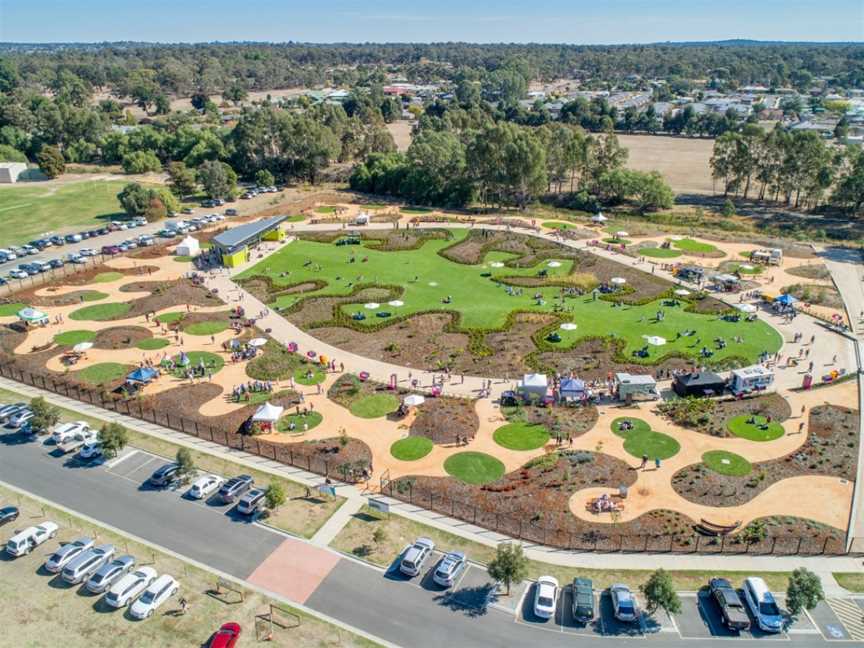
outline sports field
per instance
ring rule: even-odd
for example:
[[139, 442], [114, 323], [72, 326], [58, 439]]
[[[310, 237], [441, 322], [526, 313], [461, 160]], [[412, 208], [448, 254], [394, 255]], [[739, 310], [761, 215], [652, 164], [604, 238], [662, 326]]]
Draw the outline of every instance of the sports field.
[[[780, 348], [782, 340], [775, 330], [763, 322], [729, 322], [717, 316], [687, 312], [685, 301], [673, 307], [660, 300], [637, 306], [616, 306], [610, 301], [588, 296], [562, 298], [557, 286], [511, 288], [505, 282], [507, 277], [535, 277], [544, 271], [547, 277], [562, 279], [574, 269], [572, 260], [545, 260], [530, 268], [512, 268], [504, 265], [510, 254], [490, 251], [481, 264], [468, 265], [452, 262], [437, 253], [454, 241], [430, 240], [417, 249], [405, 251], [381, 251], [369, 247], [298, 240], [240, 275], [240, 279], [266, 275], [279, 287], [323, 280], [327, 284], [318, 290], [280, 296], [271, 306], [285, 308], [308, 296], [348, 296], [361, 284], [397, 285], [402, 292], [390, 301], [379, 304], [358, 302], [340, 305], [341, 310], [361, 328], [383, 323], [388, 319], [431, 310], [451, 310], [461, 313], [461, 327], [465, 329], [494, 329], [504, 327], [512, 311], [557, 312], [576, 325], [575, 329], [557, 331], [561, 341], [549, 341], [557, 348], [568, 348], [584, 337], [615, 335], [626, 342], [624, 353], [629, 356], [637, 350], [643, 350], [642, 361], [649, 363], [672, 353], [698, 358], [704, 346], [712, 353], [712, 362], [733, 356], [753, 362], [763, 350], [772, 353]], [[467, 230], [453, 230], [456, 241], [466, 236]], [[647, 337], [665, 338], [662, 344], [648, 344]], [[726, 348], [716, 349], [715, 339], [724, 339]], [[663, 311], [663, 318], [658, 322], [657, 311]]]
[[48, 233], [67, 232], [75, 227], [97, 225], [123, 213], [116, 196], [126, 183], [121, 181], [84, 181], [66, 184], [52, 183], [36, 183], [0, 188], [0, 246], [23, 243]]

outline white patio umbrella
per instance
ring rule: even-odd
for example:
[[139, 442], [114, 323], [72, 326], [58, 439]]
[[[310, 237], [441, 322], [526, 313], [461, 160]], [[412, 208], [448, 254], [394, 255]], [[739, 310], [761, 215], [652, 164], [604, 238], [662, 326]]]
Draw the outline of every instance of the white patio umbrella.
[[392, 307], [400, 307], [404, 305], [404, 302], [400, 300], [393, 300], [388, 302], [388, 305]]
[[249, 341], [248, 345], [255, 347], [261, 347], [267, 344], [267, 339], [263, 338], [258, 337], [260, 338], [255, 338]]
[[605, 222], [609, 219], [602, 214], [603, 213], [598, 213], [592, 217], [592, 221], [595, 222], [600, 223]]
[[92, 348], [94, 344], [91, 342], [80, 342], [73, 346], [73, 352], [82, 353]]
[[569, 331], [577, 329], [577, 324], [570, 322], [566, 322], [560, 325], [560, 329]]
[[17, 315], [21, 320], [29, 322], [38, 322], [47, 319], [47, 315], [43, 312], [37, 309], [30, 307], [26, 307], [17, 312]]
[[620, 286], [626, 284], [626, 279], [621, 277], [613, 277], [610, 281], [613, 285]]
[[736, 308], [740, 311], [746, 313], [754, 313], [758, 310], [755, 305], [744, 303], [736, 305]]
[[643, 336], [647, 343], [651, 345], [658, 346], [666, 345], [667, 341], [665, 338], [658, 336]]
[[425, 402], [425, 398], [421, 395], [416, 394], [412, 394], [407, 396], [403, 400], [403, 404], [407, 406], [419, 406]]
[[547, 265], [550, 267], [556, 268], [561, 266], [561, 262], [552, 260], [554, 261], [549, 261]]
[[624, 238], [628, 236], [629, 236], [629, 232], [621, 230], [623, 231], [619, 231], [615, 232], [615, 237], [618, 239]]
[[685, 289], [681, 288], [683, 289], [678, 289], [674, 291], [674, 294], [678, 296], [685, 297], [690, 295], [691, 294], [689, 290]]
[[365, 308], [368, 309], [372, 310], [376, 309], [380, 307], [380, 304], [375, 302], [369, 302], [364, 305]]
[[489, 265], [494, 268], [499, 268], [504, 267], [504, 263], [499, 261], [495, 261], [497, 262], [491, 262]]

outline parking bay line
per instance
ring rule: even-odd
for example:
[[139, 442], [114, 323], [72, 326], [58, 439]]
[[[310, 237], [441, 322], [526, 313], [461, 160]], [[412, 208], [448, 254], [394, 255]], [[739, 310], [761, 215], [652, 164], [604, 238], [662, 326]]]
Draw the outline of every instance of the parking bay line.
[[133, 456], [139, 453], [139, 449], [132, 449], [131, 451], [105, 464], [106, 469], [109, 470], [113, 468], [120, 463]]

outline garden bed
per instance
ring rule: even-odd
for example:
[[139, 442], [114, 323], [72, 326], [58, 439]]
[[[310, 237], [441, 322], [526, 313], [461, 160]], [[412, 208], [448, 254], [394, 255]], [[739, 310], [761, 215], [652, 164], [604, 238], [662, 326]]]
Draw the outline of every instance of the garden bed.
[[146, 328], [134, 326], [125, 326], [121, 327], [114, 327], [98, 331], [93, 339], [94, 347], [104, 349], [109, 349], [116, 350], [137, 347], [138, 343], [152, 338], [152, 333]]
[[672, 422], [697, 432], [720, 437], [732, 436], [729, 426], [729, 421], [739, 416], [754, 415], [766, 417], [770, 415], [773, 421], [781, 423], [789, 418], [792, 414], [790, 405], [783, 397], [775, 393], [770, 393], [739, 400], [735, 399], [719, 400], [700, 398], [677, 399], [661, 403], [658, 407], [659, 412]]
[[417, 414], [410, 426], [410, 435], [425, 437], [437, 444], [453, 444], [458, 439], [473, 439], [479, 427], [479, 418], [475, 409], [475, 401], [448, 397], [427, 398], [424, 403], [417, 408]]

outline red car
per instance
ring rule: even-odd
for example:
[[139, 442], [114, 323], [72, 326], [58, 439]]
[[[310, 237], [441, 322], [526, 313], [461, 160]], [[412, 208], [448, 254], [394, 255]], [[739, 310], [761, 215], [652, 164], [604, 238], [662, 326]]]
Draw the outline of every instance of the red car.
[[209, 648], [234, 648], [241, 633], [241, 627], [238, 623], [230, 622], [222, 625], [218, 631], [213, 636], [209, 644]]
[[101, 252], [104, 255], [115, 255], [121, 252], [119, 246], [113, 245], [107, 245], [102, 247]]

